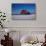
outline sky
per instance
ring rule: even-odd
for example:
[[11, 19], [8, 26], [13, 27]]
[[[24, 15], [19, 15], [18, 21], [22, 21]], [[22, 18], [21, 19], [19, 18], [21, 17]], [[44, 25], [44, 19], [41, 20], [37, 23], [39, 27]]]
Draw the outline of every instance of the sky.
[[13, 4], [12, 5], [11, 9], [12, 7], [12, 15], [19, 14], [20, 14], [21, 10], [26, 10], [30, 12], [31, 13], [35, 13], [36, 11], [36, 4], [15, 4], [17, 3]]

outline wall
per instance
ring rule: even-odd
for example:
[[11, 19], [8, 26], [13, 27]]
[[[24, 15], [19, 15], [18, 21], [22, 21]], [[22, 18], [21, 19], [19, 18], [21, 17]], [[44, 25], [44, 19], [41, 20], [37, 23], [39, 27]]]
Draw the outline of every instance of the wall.
[[[0, 10], [6, 13], [7, 19], [6, 23], [5, 21], [5, 26], [9, 28], [7, 29], [11, 29], [11, 31], [20, 31], [20, 37], [23, 35], [28, 33], [29, 31], [29, 35], [31, 31], [38, 31], [39, 32], [40, 31], [45, 31], [44, 33], [46, 33], [46, 6], [45, 7], [46, 1], [46, 0], [18, 0], [20, 1], [16, 0], [0, 0]], [[29, 3], [36, 3], [37, 5], [37, 9], [36, 20], [25, 20], [27, 21], [23, 20], [24, 21], [21, 20], [17, 21], [19, 20], [15, 21], [10, 18], [12, 17], [11, 14], [11, 4], [14, 3], [21, 3], [19, 2], [24, 3], [24, 2]], [[18, 34], [16, 34], [16, 37], [18, 38]], [[18, 46], [18, 44], [21, 45], [18, 43], [15, 44]], [[1, 31], [2, 31], [1, 27], [0, 30]], [[37, 32], [36, 32], [36, 33], [37, 33]], [[18, 40], [18, 39], [17, 39], [17, 40]]]
[[[0, 10], [3, 10], [1, 11], [6, 12], [8, 23], [7, 21], [7, 25], [6, 23], [5, 26], [10, 27], [46, 27], [46, 8], [45, 3], [46, 5], [46, 0], [18, 0], [20, 1], [16, 0], [0, 0]], [[20, 20], [19, 21], [17, 20], [15, 21], [11, 19], [12, 15], [11, 17], [11, 4], [14, 3], [36, 3], [37, 7], [37, 9], [36, 20], [25, 20], [27, 21], [23, 20], [24, 21]]]

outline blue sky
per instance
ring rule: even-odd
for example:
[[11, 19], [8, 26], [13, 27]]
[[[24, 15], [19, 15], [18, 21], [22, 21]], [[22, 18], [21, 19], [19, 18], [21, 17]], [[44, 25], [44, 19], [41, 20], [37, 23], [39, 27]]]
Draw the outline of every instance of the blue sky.
[[12, 12], [13, 16], [15, 14], [20, 14], [21, 9], [22, 10], [26, 10], [30, 12], [31, 13], [35, 13], [36, 11], [36, 5], [34, 4], [12, 4]]

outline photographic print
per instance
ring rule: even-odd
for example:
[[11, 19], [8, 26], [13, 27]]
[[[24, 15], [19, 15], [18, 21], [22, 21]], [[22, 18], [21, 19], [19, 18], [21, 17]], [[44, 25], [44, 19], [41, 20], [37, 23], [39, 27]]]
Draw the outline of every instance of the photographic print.
[[12, 6], [12, 19], [17, 20], [32, 20], [30, 19], [35, 20], [36, 18], [36, 4], [35, 3], [29, 4], [31, 3], [24, 3], [26, 4], [22, 3], [13, 3]]

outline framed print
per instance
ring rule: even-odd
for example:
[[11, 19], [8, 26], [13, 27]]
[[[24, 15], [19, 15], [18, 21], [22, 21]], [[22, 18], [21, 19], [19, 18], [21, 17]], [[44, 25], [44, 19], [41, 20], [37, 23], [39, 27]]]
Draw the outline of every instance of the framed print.
[[15, 20], [35, 20], [36, 18], [36, 4], [34, 3], [12, 3], [11, 8], [12, 19]]

